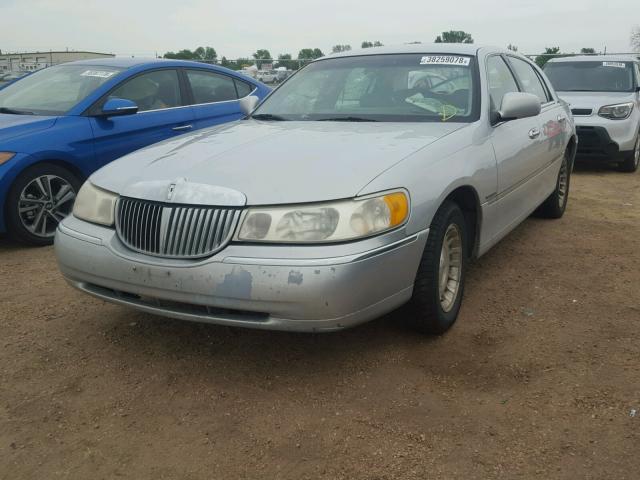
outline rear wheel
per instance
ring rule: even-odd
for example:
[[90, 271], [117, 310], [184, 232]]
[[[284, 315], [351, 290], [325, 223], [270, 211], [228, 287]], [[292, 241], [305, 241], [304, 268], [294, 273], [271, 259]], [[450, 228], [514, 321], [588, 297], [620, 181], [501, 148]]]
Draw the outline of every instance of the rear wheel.
[[21, 243], [37, 246], [52, 244], [57, 224], [71, 212], [76, 194], [80, 186], [80, 180], [66, 169], [57, 165], [44, 163], [33, 166], [21, 173], [13, 184], [9, 192], [6, 205], [6, 215], [9, 234]]
[[559, 173], [557, 179], [556, 188], [552, 193], [540, 206], [536, 212], [539, 216], [556, 219], [562, 217], [566, 209], [568, 201], [571, 174], [570, 169], [570, 164], [567, 154], [563, 158]]
[[457, 204], [447, 199], [437, 212], [431, 225], [427, 242], [416, 277], [412, 298], [405, 308], [405, 315], [410, 326], [424, 333], [443, 334], [456, 322], [462, 299], [465, 278], [467, 243], [467, 229], [464, 215]]
[[627, 156], [620, 165], [620, 171], [631, 173], [637, 171], [640, 165], [640, 132], [639, 132], [636, 139], [635, 146], [633, 151], [628, 153]]

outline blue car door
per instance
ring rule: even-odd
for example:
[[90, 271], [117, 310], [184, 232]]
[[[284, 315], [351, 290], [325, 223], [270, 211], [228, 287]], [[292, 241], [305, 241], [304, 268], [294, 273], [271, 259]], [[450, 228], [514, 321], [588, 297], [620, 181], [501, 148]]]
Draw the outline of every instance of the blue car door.
[[[93, 130], [96, 160], [101, 166], [138, 149], [180, 134], [188, 132], [195, 128], [194, 121], [194, 113], [191, 107], [185, 105], [183, 91], [177, 69], [160, 69], [145, 72], [125, 80], [92, 109], [91, 124]], [[101, 107], [108, 98], [120, 98], [133, 101], [138, 107], [138, 112], [134, 114], [110, 117], [99, 116]]]
[[189, 69], [184, 70], [187, 81], [191, 91], [194, 114], [197, 128], [202, 128], [240, 119], [243, 115], [240, 108], [238, 99], [248, 95], [256, 88], [249, 83], [224, 74], [202, 69]]

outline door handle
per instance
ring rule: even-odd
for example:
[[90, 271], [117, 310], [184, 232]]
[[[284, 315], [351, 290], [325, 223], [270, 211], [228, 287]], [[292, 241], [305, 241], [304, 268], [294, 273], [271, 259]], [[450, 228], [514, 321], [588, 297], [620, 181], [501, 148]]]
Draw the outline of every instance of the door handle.
[[557, 121], [563, 123], [568, 119], [566, 117], [562, 115], [558, 115], [557, 117]]
[[193, 127], [190, 123], [189, 125], [185, 125], [177, 126], [172, 128], [173, 131], [183, 131], [192, 129]]
[[530, 139], [534, 139], [538, 137], [540, 134], [540, 130], [537, 128], [533, 128], [529, 130], [528, 135]]

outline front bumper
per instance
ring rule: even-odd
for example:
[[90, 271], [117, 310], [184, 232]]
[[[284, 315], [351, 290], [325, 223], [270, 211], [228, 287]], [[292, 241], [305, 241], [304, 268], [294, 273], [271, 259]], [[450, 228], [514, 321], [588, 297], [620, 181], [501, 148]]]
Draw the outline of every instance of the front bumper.
[[108, 301], [151, 313], [179, 319], [234, 326], [277, 330], [320, 331], [337, 330], [356, 325], [384, 314], [405, 303], [411, 296], [416, 272], [428, 235], [428, 229], [408, 237], [402, 230], [358, 242], [328, 246], [273, 246], [232, 244], [212, 257], [199, 260], [173, 260], [150, 257], [128, 250], [119, 240], [114, 230], [87, 223], [70, 216], [61, 223], [56, 235], [55, 250], [61, 272], [71, 285], [85, 292]]
[[578, 156], [613, 161], [618, 161], [634, 149], [636, 137], [638, 133], [638, 120], [635, 114], [624, 120], [608, 120], [596, 115], [582, 117], [574, 116], [578, 138]]
[[578, 136], [578, 145], [577, 154], [581, 156], [598, 157], [606, 157], [612, 159], [617, 156], [620, 150], [618, 144], [612, 140], [605, 127], [583, 126], [576, 126], [576, 132]]

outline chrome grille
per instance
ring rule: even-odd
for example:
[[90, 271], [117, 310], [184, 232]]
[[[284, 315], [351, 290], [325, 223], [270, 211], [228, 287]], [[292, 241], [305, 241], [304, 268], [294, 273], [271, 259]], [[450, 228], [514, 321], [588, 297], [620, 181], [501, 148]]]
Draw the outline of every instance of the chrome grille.
[[195, 258], [210, 255], [222, 249], [230, 241], [238, 222], [241, 212], [240, 208], [173, 205], [128, 198], [119, 198], [116, 210], [116, 230], [121, 241], [131, 249], [151, 255], [174, 258]]

